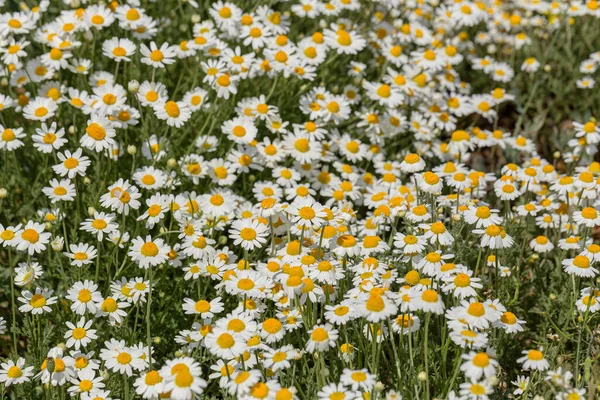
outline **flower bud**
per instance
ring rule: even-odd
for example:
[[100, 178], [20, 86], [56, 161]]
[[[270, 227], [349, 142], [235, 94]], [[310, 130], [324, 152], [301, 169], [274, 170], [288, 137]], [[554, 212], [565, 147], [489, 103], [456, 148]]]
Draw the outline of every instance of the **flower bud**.
[[8, 192], [6, 188], [0, 188], [0, 199], [4, 199], [4, 198], [8, 197]]
[[46, 370], [51, 374], [54, 372], [55, 368], [55, 363], [54, 358], [50, 357], [47, 357], [45, 361], [46, 361]]
[[51, 245], [52, 249], [57, 252], [62, 251], [64, 244], [64, 240], [62, 237], [58, 236], [52, 240]]
[[177, 166], [177, 162], [176, 159], [172, 158], [167, 161], [167, 166], [170, 168], [175, 168]]
[[95, 214], [96, 210], [95, 208], [90, 206], [89, 208], [88, 206], [87, 212], [90, 217], [91, 217]]
[[138, 89], [139, 89], [140, 83], [136, 80], [132, 80], [128, 82], [128, 91], [133, 93], [137, 93]]
[[90, 42], [94, 39], [94, 35], [91, 30], [85, 30], [83, 34], [84, 39], [88, 42]]
[[127, 153], [131, 155], [135, 155], [137, 152], [137, 148], [133, 145], [128, 145], [127, 148]]
[[427, 380], [427, 376], [426, 372], [422, 371], [420, 372], [419, 372], [417, 377], [419, 381], [423, 382]]

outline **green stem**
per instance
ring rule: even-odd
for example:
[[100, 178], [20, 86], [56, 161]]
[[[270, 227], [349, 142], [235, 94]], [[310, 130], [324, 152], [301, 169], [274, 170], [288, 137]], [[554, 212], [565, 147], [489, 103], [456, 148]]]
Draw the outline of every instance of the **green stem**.
[[153, 275], [152, 270], [152, 266], [150, 265], [148, 270], [149, 274], [149, 289], [147, 305], [146, 318], [147, 336], [147, 340], [149, 363], [149, 370], [152, 371], [152, 352], [151, 347], [152, 349], [151, 330], [151, 323], [150, 316], [152, 296], [152, 279]]

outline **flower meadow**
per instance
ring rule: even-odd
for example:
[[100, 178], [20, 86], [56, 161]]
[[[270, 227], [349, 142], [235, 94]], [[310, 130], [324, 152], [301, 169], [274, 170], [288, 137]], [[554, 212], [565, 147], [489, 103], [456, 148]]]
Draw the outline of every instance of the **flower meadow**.
[[218, 399], [320, 400], [387, 399], [595, 399], [600, 386], [600, 280], [600, 162], [599, 96], [594, 86], [600, 62], [600, 5], [599, 1], [495, 0], [272, 0], [268, 1], [128, 0], [103, 1], [71, 0], [0, 1], [0, 398], [49, 400]]

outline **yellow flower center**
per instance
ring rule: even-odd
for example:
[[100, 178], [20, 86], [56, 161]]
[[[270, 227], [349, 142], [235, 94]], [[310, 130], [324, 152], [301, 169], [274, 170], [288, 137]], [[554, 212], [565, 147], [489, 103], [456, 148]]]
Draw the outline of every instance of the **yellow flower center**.
[[142, 246], [140, 250], [141, 254], [147, 257], [152, 257], [157, 255], [159, 251], [159, 250], [156, 244], [152, 242], [147, 242], [142, 245]]
[[311, 339], [316, 342], [321, 342], [325, 341], [329, 339], [329, 336], [328, 331], [321, 327], [318, 327], [313, 331], [311, 335]]
[[172, 101], [168, 101], [165, 105], [164, 108], [168, 115], [172, 118], [178, 118], [180, 114], [180, 109], [176, 102]]
[[34, 294], [30, 300], [30, 305], [34, 308], [41, 308], [45, 306], [46, 304], [46, 300], [44, 296], [40, 294]]
[[91, 123], [86, 129], [87, 134], [92, 138], [98, 141], [103, 140], [106, 136], [106, 132], [104, 128], [100, 125], [97, 123]]
[[22, 239], [23, 239], [31, 243], [36, 243], [39, 239], [39, 235], [37, 231], [33, 229], [25, 229], [21, 235]]
[[220, 348], [227, 349], [233, 347], [235, 343], [233, 336], [228, 333], [222, 333], [217, 339], [217, 343]]

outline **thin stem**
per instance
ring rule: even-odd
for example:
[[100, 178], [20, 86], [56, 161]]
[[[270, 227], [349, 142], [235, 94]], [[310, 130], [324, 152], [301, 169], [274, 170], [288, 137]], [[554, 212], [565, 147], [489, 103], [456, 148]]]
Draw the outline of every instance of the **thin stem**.
[[152, 284], [153, 280], [152, 266], [150, 265], [148, 270], [149, 276], [149, 289], [147, 305], [146, 316], [147, 340], [148, 351], [149, 363], [149, 370], [152, 371], [152, 356], [151, 327], [150, 314], [151, 310], [152, 292]]

